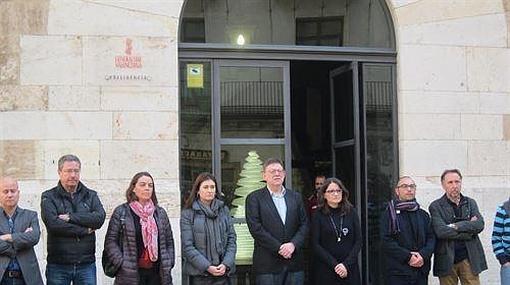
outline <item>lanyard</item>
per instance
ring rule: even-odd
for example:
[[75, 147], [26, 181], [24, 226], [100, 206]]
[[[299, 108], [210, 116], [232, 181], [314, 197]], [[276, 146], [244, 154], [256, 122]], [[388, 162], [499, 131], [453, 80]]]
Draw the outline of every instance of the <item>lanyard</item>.
[[336, 224], [333, 218], [333, 215], [329, 215], [330, 221], [335, 231], [335, 233], [337, 238], [337, 242], [341, 242], [342, 237], [342, 230], [343, 226], [344, 216], [342, 215], [340, 219], [340, 229], [338, 229]]

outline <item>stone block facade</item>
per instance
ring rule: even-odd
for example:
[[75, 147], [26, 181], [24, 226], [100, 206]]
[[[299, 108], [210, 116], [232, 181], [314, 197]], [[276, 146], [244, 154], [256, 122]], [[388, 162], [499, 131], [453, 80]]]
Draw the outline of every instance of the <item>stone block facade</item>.
[[[56, 161], [63, 153], [75, 153], [83, 160], [83, 181], [99, 192], [108, 214], [124, 200], [124, 192], [134, 172], [148, 170], [154, 175], [159, 199], [170, 215], [177, 247], [177, 267], [174, 273], [176, 284], [180, 284], [179, 186], [178, 65], [177, 41], [179, 18], [183, 0], [129, 1], [104, 0], [0, 0], [0, 175], [13, 175], [21, 180], [21, 206], [38, 209], [40, 193], [56, 184]], [[446, 168], [460, 168], [465, 175], [465, 193], [477, 200], [487, 222], [482, 236], [490, 269], [482, 274], [485, 285], [499, 282], [498, 265], [492, 254], [489, 242], [495, 207], [510, 194], [510, 0], [386, 0], [394, 21], [397, 42], [399, 151], [401, 173], [415, 177], [419, 186], [418, 199], [426, 206], [442, 194], [439, 181], [440, 172]], [[44, 269], [46, 234], [43, 228], [43, 236], [36, 250]], [[98, 233], [98, 261], [99, 261], [106, 225]], [[99, 284], [110, 284], [112, 280], [103, 276], [99, 267]], [[431, 277], [431, 284], [438, 284], [437, 279]]]

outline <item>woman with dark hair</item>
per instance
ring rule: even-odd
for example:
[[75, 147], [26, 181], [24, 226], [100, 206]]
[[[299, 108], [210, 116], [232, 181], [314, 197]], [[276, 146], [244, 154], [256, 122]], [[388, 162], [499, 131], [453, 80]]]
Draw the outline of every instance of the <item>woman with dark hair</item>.
[[312, 246], [314, 254], [314, 267], [313, 267], [315, 279], [313, 284], [342, 284], [356, 285], [361, 284], [357, 258], [361, 248], [361, 231], [359, 218], [351, 203], [348, 200], [349, 192], [340, 180], [336, 178], [328, 178], [318, 192], [318, 210], [313, 213], [312, 220]]
[[217, 285], [230, 284], [230, 277], [235, 271], [236, 236], [228, 207], [219, 198], [219, 191], [215, 177], [211, 174], [207, 173], [202, 173], [196, 178], [189, 197], [185, 203], [185, 208], [182, 212], [180, 221], [181, 229], [182, 253], [184, 261], [183, 266], [183, 273], [189, 276], [190, 285], [206, 284]]
[[105, 239], [104, 252], [118, 270], [115, 276], [114, 284], [134, 284], [167, 285], [172, 284], [171, 271], [175, 263], [174, 244], [172, 229], [166, 211], [158, 206], [153, 177], [147, 172], [138, 172], [132, 179], [126, 192], [127, 202], [115, 208], [109, 223]]

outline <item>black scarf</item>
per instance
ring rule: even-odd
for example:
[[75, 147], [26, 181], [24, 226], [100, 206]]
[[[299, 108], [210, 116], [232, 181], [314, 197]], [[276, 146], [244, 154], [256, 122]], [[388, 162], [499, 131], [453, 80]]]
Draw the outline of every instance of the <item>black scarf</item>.
[[413, 212], [419, 210], [420, 206], [419, 205], [416, 201], [416, 199], [415, 199], [407, 201], [393, 200], [391, 200], [388, 204], [389, 216], [390, 220], [389, 227], [390, 233], [394, 235], [395, 234], [400, 233], [401, 231], [399, 223], [397, 216], [397, 211], [408, 211]]

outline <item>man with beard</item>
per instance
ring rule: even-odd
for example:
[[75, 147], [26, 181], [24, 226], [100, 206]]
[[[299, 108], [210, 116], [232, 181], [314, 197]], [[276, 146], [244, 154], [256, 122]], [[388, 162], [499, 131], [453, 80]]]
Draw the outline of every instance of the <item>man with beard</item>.
[[382, 246], [385, 256], [387, 256], [386, 268], [387, 276], [387, 284], [394, 285], [426, 285], [431, 264], [431, 257], [433, 253], [435, 244], [435, 237], [432, 228], [429, 214], [420, 207], [415, 198], [416, 192], [416, 184], [412, 178], [408, 176], [403, 176], [399, 180], [395, 188], [395, 199], [389, 202], [387, 210], [381, 217], [380, 228], [382, 240]]

